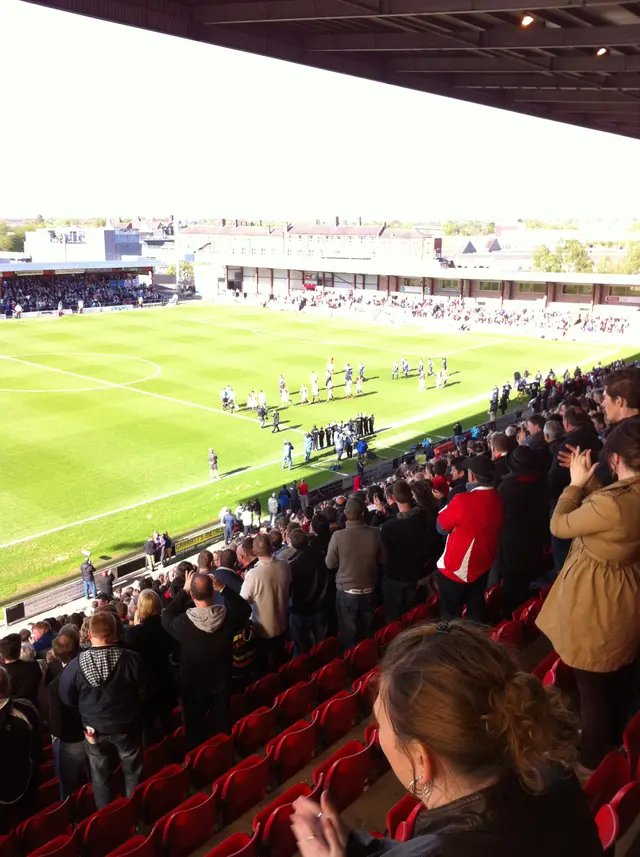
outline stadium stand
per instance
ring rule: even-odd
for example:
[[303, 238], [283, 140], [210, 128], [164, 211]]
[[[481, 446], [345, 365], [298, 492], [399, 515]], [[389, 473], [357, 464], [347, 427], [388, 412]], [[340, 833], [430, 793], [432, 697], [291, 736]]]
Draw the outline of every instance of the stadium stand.
[[[0, 857], [191, 856], [329, 857], [329, 846], [350, 857], [394, 848], [409, 855], [534, 855], [602, 854], [633, 833], [640, 806], [640, 715], [634, 716], [640, 631], [640, 368], [615, 366], [547, 386], [558, 393], [542, 419], [561, 425], [566, 435], [529, 431], [524, 424], [508, 435], [506, 456], [492, 437], [458, 433], [454, 450], [423, 463], [403, 464], [387, 484], [321, 502], [311, 517], [288, 510], [274, 524], [279, 530], [304, 530], [287, 562], [274, 555], [266, 531], [213, 556], [205, 550], [196, 565], [182, 561], [171, 574], [150, 575], [115, 598], [102, 594], [85, 614], [63, 615], [20, 631], [22, 641], [34, 640], [40, 671], [31, 700], [23, 696], [32, 663], [17, 656], [13, 636], [0, 640]], [[310, 599], [321, 620], [299, 635], [303, 613], [290, 622], [289, 605]], [[452, 466], [465, 472], [464, 491], [443, 490]], [[571, 445], [577, 426], [591, 444], [589, 455]], [[559, 496], [552, 496], [556, 463], [566, 473]], [[533, 527], [539, 510], [546, 525], [535, 533], [519, 526], [522, 517]], [[365, 826], [349, 832], [347, 824], [366, 816]], [[504, 455], [508, 467], [496, 481], [497, 464]], [[597, 430], [599, 412], [607, 419], [601, 439]], [[408, 793], [400, 799], [395, 776]], [[524, 593], [513, 609], [513, 592]]]

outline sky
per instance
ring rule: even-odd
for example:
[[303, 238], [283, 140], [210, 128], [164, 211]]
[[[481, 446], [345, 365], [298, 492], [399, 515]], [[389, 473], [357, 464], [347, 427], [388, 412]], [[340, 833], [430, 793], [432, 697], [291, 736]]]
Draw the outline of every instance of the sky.
[[640, 193], [640, 142], [493, 109], [84, 18], [13, 0], [0, 0], [3, 82], [0, 98], [0, 217], [162, 216], [172, 214], [179, 218], [316, 219], [336, 216], [409, 221], [454, 218], [474, 218], [504, 222], [522, 217], [552, 219], [569, 217], [614, 219], [637, 216]]

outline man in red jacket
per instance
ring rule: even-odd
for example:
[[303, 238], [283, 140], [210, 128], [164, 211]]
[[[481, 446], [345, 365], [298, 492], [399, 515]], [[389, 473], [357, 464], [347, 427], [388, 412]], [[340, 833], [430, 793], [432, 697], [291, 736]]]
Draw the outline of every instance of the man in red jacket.
[[448, 536], [444, 552], [438, 563], [438, 583], [441, 602], [441, 615], [445, 620], [462, 616], [463, 606], [467, 606], [466, 619], [482, 622], [484, 618], [484, 597], [489, 571], [497, 554], [498, 544], [503, 521], [503, 501], [499, 493], [492, 486], [494, 478], [494, 466], [492, 461], [483, 455], [466, 459], [465, 465], [469, 476], [467, 491], [456, 496], [438, 515], [437, 529]]

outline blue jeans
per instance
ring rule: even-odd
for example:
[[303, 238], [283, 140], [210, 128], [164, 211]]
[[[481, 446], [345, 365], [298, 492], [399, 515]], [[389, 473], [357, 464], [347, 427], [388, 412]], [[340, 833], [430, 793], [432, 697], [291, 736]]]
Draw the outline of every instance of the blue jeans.
[[373, 623], [376, 604], [376, 593], [365, 595], [355, 595], [339, 590], [336, 593], [336, 609], [338, 620], [339, 634], [343, 650], [346, 651], [362, 640], [373, 636]]
[[554, 564], [554, 571], [560, 573], [569, 553], [572, 543], [572, 539], [561, 539], [552, 535], [551, 540], [551, 547]]
[[85, 598], [89, 599], [90, 598], [96, 598], [96, 588], [94, 580], [89, 581], [83, 581], [84, 591]]
[[232, 541], [233, 531], [233, 527], [225, 527], [224, 530], [224, 537], [225, 545], [227, 545]]
[[293, 641], [295, 655], [306, 654], [316, 645], [324, 640], [327, 635], [327, 623], [323, 613], [316, 613], [312, 615], [304, 615], [289, 613], [289, 620], [290, 634]]
[[96, 743], [84, 742], [90, 765], [94, 797], [97, 809], [102, 809], [115, 798], [111, 783], [113, 775], [119, 762], [122, 770], [125, 788], [125, 796], [130, 798], [142, 778], [143, 766], [142, 738], [140, 733], [122, 733], [111, 735], [96, 734]]
[[55, 772], [60, 782], [60, 800], [64, 801], [84, 783], [85, 777], [86, 754], [84, 741], [71, 743], [63, 742], [53, 736], [52, 741], [52, 748]]
[[289, 455], [289, 457], [285, 457], [283, 458], [282, 469], [285, 469], [288, 464], [288, 469], [291, 470], [292, 466], [292, 459]]

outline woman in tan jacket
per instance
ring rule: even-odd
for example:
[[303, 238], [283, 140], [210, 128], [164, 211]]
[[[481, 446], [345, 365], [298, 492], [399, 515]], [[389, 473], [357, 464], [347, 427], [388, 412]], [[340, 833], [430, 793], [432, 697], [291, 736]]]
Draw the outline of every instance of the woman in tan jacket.
[[559, 498], [551, 522], [551, 532], [558, 538], [573, 539], [571, 550], [537, 620], [538, 627], [545, 633], [564, 662], [574, 668], [580, 696], [582, 731], [580, 762], [585, 769], [594, 770], [612, 745], [619, 745], [634, 687], [635, 664], [640, 646], [640, 416], [622, 421], [607, 439], [602, 455], [618, 480], [586, 496], [585, 488], [597, 465], [592, 465], [590, 452], [582, 453], [579, 448], [571, 455], [571, 482]]

